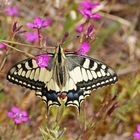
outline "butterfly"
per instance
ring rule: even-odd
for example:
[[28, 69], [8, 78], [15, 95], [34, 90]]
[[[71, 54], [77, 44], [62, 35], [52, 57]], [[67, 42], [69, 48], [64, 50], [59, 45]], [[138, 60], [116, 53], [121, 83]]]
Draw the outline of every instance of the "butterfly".
[[55, 53], [48, 53], [48, 54], [50, 58], [48, 66], [43, 68], [39, 67], [35, 60], [31, 58], [26, 59], [14, 65], [9, 71], [7, 75], [7, 79], [11, 82], [13, 83], [36, 91], [36, 95], [41, 97], [44, 102], [46, 102], [48, 108], [53, 105], [61, 106], [60, 100], [64, 101], [66, 106], [72, 106], [70, 105], [76, 106], [80, 111], [80, 106], [85, 97], [90, 95], [90, 93], [98, 88], [112, 84], [114, 84], [118, 79], [117, 74], [108, 66], [102, 62], [98, 60], [92, 58], [88, 56], [83, 55], [79, 55], [72, 52], [65, 52], [61, 46], [57, 46]]

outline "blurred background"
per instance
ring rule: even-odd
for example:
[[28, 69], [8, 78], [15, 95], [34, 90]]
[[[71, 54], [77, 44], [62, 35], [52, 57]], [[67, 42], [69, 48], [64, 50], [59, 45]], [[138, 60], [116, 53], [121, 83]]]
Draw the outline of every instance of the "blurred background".
[[[97, 1], [104, 5], [99, 12], [102, 16], [101, 20], [93, 22], [96, 32], [96, 36], [91, 44], [92, 46], [91, 50], [88, 54], [92, 57], [101, 60], [113, 68], [118, 75], [119, 80], [117, 84], [106, 87], [93, 92], [82, 104], [80, 115], [74, 107], [52, 107], [48, 113], [47, 107], [40, 99], [35, 96], [35, 92], [25, 88], [15, 85], [14, 85], [6, 80], [6, 76], [9, 69], [18, 61], [20, 61], [28, 57], [13, 49], [5, 48], [1, 47], [0, 50], [0, 139], [3, 140], [53, 140], [116, 140], [133, 140], [132, 132], [137, 131], [136, 127], [140, 122], [140, 38], [140, 0], [107, 0], [103, 1]], [[54, 51], [46, 47], [50, 46], [55, 46], [59, 44], [63, 37], [64, 33], [68, 32], [69, 34], [68, 40], [64, 45], [67, 49], [74, 50], [78, 49], [80, 43], [79, 39], [75, 39], [79, 34], [75, 30], [77, 26], [83, 21], [83, 17], [78, 11], [79, 6], [81, 1], [79, 0], [74, 1], [66, 0], [31, 0], [27, 1], [23, 0], [0, 0], [0, 42], [10, 40], [13, 47], [24, 51], [34, 55], [38, 54], [40, 52], [34, 47], [38, 47], [38, 42], [34, 41], [29, 41], [25, 35], [26, 31], [32, 31], [26, 25], [27, 22], [33, 22], [34, 17], [41, 17], [44, 19], [52, 19], [52, 25], [42, 30], [42, 34], [45, 38], [44, 44], [46, 51]], [[16, 125], [14, 121], [8, 117], [6, 112], [10, 111], [13, 106], [17, 107], [28, 112], [30, 120], [29, 122]], [[16, 7], [17, 11], [15, 15], [10, 15], [5, 11], [6, 7]], [[13, 35], [13, 26], [17, 22], [17, 27], [23, 25], [22, 29], [15, 35]], [[23, 43], [21, 45], [13, 42]], [[23, 44], [31, 44], [28, 46]]]

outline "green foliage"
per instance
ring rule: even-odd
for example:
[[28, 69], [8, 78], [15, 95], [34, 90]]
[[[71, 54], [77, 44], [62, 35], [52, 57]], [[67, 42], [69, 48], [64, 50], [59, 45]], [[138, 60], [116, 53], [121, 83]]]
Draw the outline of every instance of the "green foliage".
[[66, 130], [66, 128], [64, 128], [62, 129], [64, 130], [60, 129], [60, 126], [54, 123], [55, 124], [51, 127], [53, 128], [50, 128], [46, 127], [45, 129], [41, 128], [40, 127], [40, 131], [43, 137], [43, 140], [57, 140], [55, 139], [60, 140], [61, 139], [62, 140], [62, 138]]

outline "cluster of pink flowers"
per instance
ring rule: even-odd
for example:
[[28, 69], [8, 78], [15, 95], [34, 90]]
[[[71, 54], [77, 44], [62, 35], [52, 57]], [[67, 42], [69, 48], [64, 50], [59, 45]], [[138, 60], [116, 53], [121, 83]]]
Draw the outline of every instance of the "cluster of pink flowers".
[[[33, 43], [37, 43], [41, 41], [40, 38], [41, 38], [40, 34], [40, 30], [49, 26], [52, 24], [52, 20], [50, 19], [43, 20], [41, 17], [37, 17], [32, 21], [34, 22], [27, 22], [26, 25], [28, 27], [31, 29], [33, 29], [36, 31], [30, 32], [26, 31], [25, 33], [25, 37], [27, 41]], [[84, 16], [82, 17], [86, 17], [86, 22], [92, 20], [97, 20], [101, 19], [101, 15], [97, 13], [93, 13], [93, 10], [99, 6], [100, 6], [100, 3], [98, 2], [92, 2], [92, 0], [87, 0], [80, 2], [80, 4], [79, 12]], [[76, 31], [80, 33], [84, 32], [86, 40], [85, 38], [82, 43], [83, 44], [81, 44], [77, 53], [81, 55], [85, 55], [89, 52], [91, 47], [90, 44], [90, 40], [92, 40], [92, 36], [94, 33], [94, 26], [92, 25], [86, 26], [87, 29], [85, 31], [84, 27], [85, 23], [84, 23], [80, 25], [76, 28]], [[35, 58], [36, 62], [37, 63], [39, 67], [47, 67], [50, 59], [48, 55], [47, 54], [45, 55], [40, 55]], [[19, 9], [15, 6], [8, 6], [10, 7], [6, 7], [4, 11], [9, 16], [19, 16]], [[23, 27], [21, 26], [17, 27], [17, 22], [15, 22], [15, 23], [13, 26], [13, 32], [19, 32], [19, 30]], [[6, 45], [2, 44], [0, 44], [0, 49], [6, 49]], [[68, 35], [65, 35], [65, 38], [63, 39], [63, 43], [65, 41]]]
[[84, 37], [85, 35], [86, 41], [85, 39], [81, 45], [80, 44], [79, 52], [77, 53], [82, 54], [84, 55], [89, 52], [91, 47], [89, 43], [90, 41], [91, 39], [92, 41], [92, 37], [94, 33], [94, 26], [92, 24], [85, 28], [86, 23], [88, 22], [88, 23], [92, 20], [99, 20], [101, 19], [101, 15], [97, 13], [93, 13], [93, 10], [99, 6], [100, 6], [100, 3], [98, 2], [92, 2], [91, 0], [88, 0], [80, 2], [81, 7], [79, 8], [79, 12], [85, 17], [87, 18], [85, 22], [85, 23], [78, 25], [76, 29], [77, 32], [82, 33], [84, 32]]
[[32, 32], [26, 32], [25, 35], [27, 41], [30, 42], [38, 42], [39, 40], [39, 35], [38, 30], [41, 30], [39, 29], [44, 28], [50, 25], [51, 25], [52, 21], [51, 19], [43, 20], [42, 18], [38, 17], [36, 17], [33, 22], [33, 23], [28, 22], [27, 24], [26, 22], [27, 27], [32, 28], [30, 29], [35, 29], [38, 31]]
[[82, 15], [90, 19], [94, 19], [98, 20], [101, 19], [101, 15], [97, 13], [93, 14], [93, 10], [99, 6], [101, 4], [98, 2], [93, 2], [89, 0], [85, 1], [84, 1], [80, 3], [83, 8], [81, 9], [80, 7], [79, 11]]
[[[37, 31], [31, 32], [27, 32], [26, 30], [25, 35], [25, 37], [28, 42], [35, 43], [39, 42], [40, 37], [39, 33], [41, 29], [46, 27], [50, 25], [51, 25], [52, 21], [51, 19], [44, 20], [40, 17], [36, 17], [33, 21], [33, 23], [29, 22], [25, 23], [27, 24], [25, 25], [31, 29], [35, 29]], [[36, 57], [35, 60], [36, 58], [36, 63], [37, 63], [39, 67], [47, 67], [49, 62], [49, 57], [46, 53], [46, 55], [41, 55]], [[19, 16], [19, 9], [15, 6], [9, 6], [5, 8], [4, 11], [6, 15], [13, 17]], [[17, 27], [17, 22], [15, 22], [13, 26], [13, 32], [19, 32], [22, 27], [22, 26]], [[7, 46], [4, 44], [0, 44], [0, 49], [7, 49]], [[13, 111], [15, 109], [14, 107]]]
[[[27, 41], [32, 42], [38, 42], [39, 40], [39, 32], [41, 28], [44, 28], [50, 25], [51, 25], [52, 21], [51, 19], [43, 20], [42, 18], [38, 17], [36, 17], [33, 22], [33, 23], [30, 22], [26, 23], [27, 26], [32, 29], [36, 29], [38, 31], [31, 32], [27, 32], [25, 33], [26, 39]], [[36, 62], [38, 65], [38, 66], [43, 68], [48, 66], [49, 60], [49, 56], [46, 54], [42, 55], [40, 55], [35, 58]]]

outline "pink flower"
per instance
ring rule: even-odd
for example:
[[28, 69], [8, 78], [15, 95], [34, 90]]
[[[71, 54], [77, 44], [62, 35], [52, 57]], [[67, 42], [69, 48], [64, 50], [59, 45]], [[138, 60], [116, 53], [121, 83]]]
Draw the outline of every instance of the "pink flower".
[[86, 37], [90, 39], [92, 39], [92, 36], [94, 33], [95, 32], [94, 27], [93, 25], [90, 25], [86, 31]]
[[88, 42], [83, 42], [80, 46], [80, 48], [78, 52], [78, 54], [84, 55], [88, 52], [89, 52], [91, 47]]
[[4, 9], [6, 10], [4, 10], [7, 15], [12, 16], [18, 16], [18, 12], [19, 12], [16, 6], [10, 6], [6, 8]]
[[27, 41], [30, 42], [38, 42], [39, 40], [38, 32], [36, 31], [34, 32], [26, 32], [25, 35]]
[[50, 58], [47, 54], [42, 54], [38, 56], [37, 56], [35, 60], [36, 60], [36, 64], [37, 63], [39, 67], [43, 68], [47, 67], [49, 62]]
[[18, 22], [14, 22], [12, 29], [14, 33], [15, 31], [15, 33], [20, 31], [21, 30], [23, 26], [21, 24], [20, 26], [16, 24], [18, 24]]
[[93, 18], [97, 20], [99, 20], [103, 17], [99, 14], [97, 13], [95, 14], [93, 14]]
[[26, 111], [22, 111], [18, 108], [16, 107], [12, 107], [11, 111], [9, 112], [7, 112], [7, 116], [15, 121], [16, 124], [19, 124], [24, 122], [28, 122], [30, 120]]
[[34, 28], [38, 29], [47, 27], [48, 26], [52, 23], [52, 20], [49, 19], [44, 21], [42, 18], [38, 17], [34, 19], [34, 23], [31, 23], [29, 22], [25, 24], [30, 28], [34, 29]]
[[84, 16], [89, 17], [87, 18], [92, 18], [92, 11], [91, 10], [83, 9], [79, 9], [79, 12]]
[[80, 33], [81, 32], [83, 31], [83, 25], [82, 24], [76, 27], [76, 31]]
[[7, 46], [3, 44], [0, 44], [0, 49], [7, 49]]
[[98, 2], [84, 1], [80, 3], [83, 8], [78, 10], [80, 11], [79, 12], [84, 16], [89, 18], [90, 19], [94, 19], [99, 20], [101, 17], [102, 16], [98, 14], [94, 14], [92, 13], [93, 9], [94, 9], [100, 5], [100, 3]]
[[99, 2], [95, 2], [93, 3], [89, 0], [90, 1], [86, 0], [88, 1], [84, 1], [80, 3], [82, 7], [88, 10], [91, 10], [95, 8], [101, 4]]
[[137, 131], [136, 132], [132, 132], [134, 133], [132, 134], [133, 136], [136, 140], [140, 140], [140, 124], [138, 124], [137, 127]]

